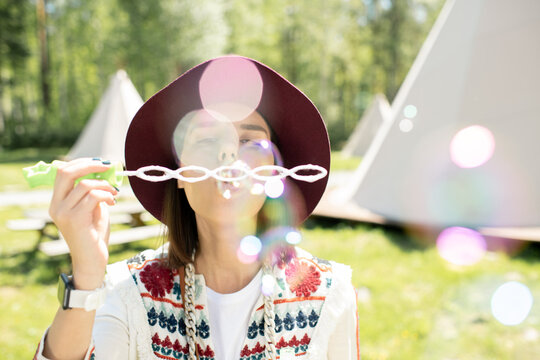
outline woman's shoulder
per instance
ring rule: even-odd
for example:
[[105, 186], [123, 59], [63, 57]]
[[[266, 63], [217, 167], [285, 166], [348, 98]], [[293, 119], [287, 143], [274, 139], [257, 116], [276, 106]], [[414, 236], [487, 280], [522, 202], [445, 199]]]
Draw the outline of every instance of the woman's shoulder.
[[162, 262], [162, 263], [166, 260], [168, 252], [168, 242], [166, 244], [156, 249], [147, 249], [141, 252], [126, 260], [127, 268], [141, 270], [149, 264], [155, 262]]
[[169, 297], [174, 287], [174, 292], [179, 293], [179, 287], [177, 279], [178, 271], [167, 266], [167, 258], [168, 254], [166, 245], [156, 249], [148, 249], [134, 256], [126, 261], [127, 268], [133, 280], [137, 286], [142, 296], [149, 295], [155, 300], [159, 298]]
[[128, 259], [124, 260], [108, 265], [107, 271], [110, 284], [114, 286], [129, 279], [131, 283], [134, 281], [136, 285], [139, 285], [139, 280], [143, 279], [143, 283], [150, 283], [159, 282], [169, 278], [172, 279], [176, 272], [166, 266], [167, 254], [168, 247], [165, 245], [155, 249], [148, 249], [141, 252]]

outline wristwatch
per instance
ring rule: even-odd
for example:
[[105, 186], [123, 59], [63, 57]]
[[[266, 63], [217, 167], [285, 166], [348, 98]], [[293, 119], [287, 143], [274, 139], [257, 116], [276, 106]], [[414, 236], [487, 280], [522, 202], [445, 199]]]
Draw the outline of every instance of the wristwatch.
[[82, 308], [88, 311], [96, 310], [104, 303], [106, 295], [106, 289], [104, 282], [101, 287], [94, 290], [87, 291], [83, 290], [75, 290], [73, 282], [73, 277], [62, 273], [59, 278], [58, 287], [58, 299], [63, 309]]

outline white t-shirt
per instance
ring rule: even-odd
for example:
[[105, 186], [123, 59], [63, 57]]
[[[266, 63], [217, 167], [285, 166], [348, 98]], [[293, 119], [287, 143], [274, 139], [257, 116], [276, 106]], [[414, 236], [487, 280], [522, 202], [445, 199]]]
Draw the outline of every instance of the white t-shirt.
[[209, 314], [210, 328], [210, 334], [214, 346], [215, 360], [237, 360], [240, 356], [241, 348], [246, 336], [252, 310], [257, 300], [261, 293], [261, 288], [262, 270], [260, 270], [247, 286], [237, 292], [228, 294], [221, 294], [214, 291], [207, 287], [207, 301]]

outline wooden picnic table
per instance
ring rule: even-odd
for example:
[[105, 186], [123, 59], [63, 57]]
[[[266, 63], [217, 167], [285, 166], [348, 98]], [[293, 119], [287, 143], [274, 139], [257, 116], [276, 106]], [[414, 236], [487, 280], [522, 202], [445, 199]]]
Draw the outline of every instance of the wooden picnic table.
[[[109, 206], [110, 220], [110, 224], [127, 224], [131, 226], [131, 229], [110, 232], [109, 244], [117, 244], [149, 238], [159, 235], [161, 227], [160, 225], [146, 225], [153, 218], [138, 201], [122, 201], [113, 206]], [[40, 208], [38, 209], [29, 209], [24, 212], [25, 219], [15, 219], [7, 221], [6, 226], [12, 230], [35, 230], [39, 232], [39, 237], [36, 243], [35, 248], [40, 250], [51, 256], [63, 254], [70, 252], [67, 245], [58, 231], [48, 213], [48, 209]], [[41, 242], [45, 238], [49, 238], [51, 241]]]
[[[115, 231], [111, 232], [109, 239], [109, 245], [112, 245], [126, 243], [134, 241], [146, 239], [158, 236], [162, 233], [163, 227], [160, 223], [153, 225], [148, 225], [131, 228], [124, 230]], [[55, 256], [69, 253], [69, 249], [64, 239], [60, 238], [60, 239], [48, 241], [40, 243], [38, 247], [41, 251], [50, 256]]]
[[[138, 201], [122, 201], [113, 206], [109, 206], [109, 211], [111, 219], [111, 223], [127, 223], [134, 227], [143, 225], [151, 218], [148, 213]], [[48, 209], [41, 208], [37, 209], [29, 209], [23, 212], [27, 219], [44, 221], [47, 223], [52, 223], [52, 220], [49, 215]]]

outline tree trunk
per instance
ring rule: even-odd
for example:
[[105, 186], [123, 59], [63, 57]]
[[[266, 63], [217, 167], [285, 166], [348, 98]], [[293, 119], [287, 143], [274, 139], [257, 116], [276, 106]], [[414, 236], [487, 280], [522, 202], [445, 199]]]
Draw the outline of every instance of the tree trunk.
[[45, 7], [46, 5], [46, 0], [36, 0], [37, 20], [38, 24], [37, 28], [40, 47], [40, 56], [41, 84], [42, 100], [44, 108], [44, 114], [48, 114], [50, 107], [50, 100], [49, 77], [49, 58], [47, 40], [46, 17]]

